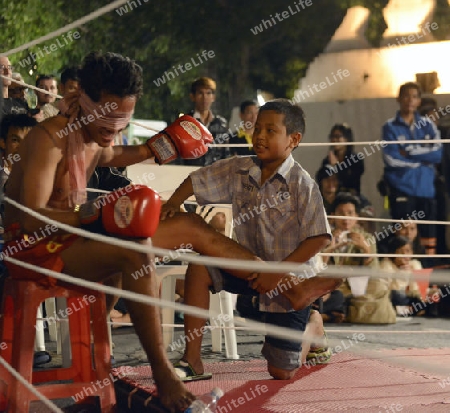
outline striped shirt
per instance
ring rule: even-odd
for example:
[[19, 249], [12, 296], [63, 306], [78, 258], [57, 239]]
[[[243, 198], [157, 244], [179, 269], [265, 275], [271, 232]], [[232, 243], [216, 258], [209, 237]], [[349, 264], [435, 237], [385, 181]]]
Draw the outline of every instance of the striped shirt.
[[[331, 235], [321, 195], [317, 185], [307, 172], [290, 155], [272, 176], [261, 185], [261, 173], [260, 162], [256, 156], [235, 157], [219, 161], [210, 166], [198, 169], [190, 175], [197, 201], [200, 205], [215, 203], [232, 205], [233, 223], [236, 236], [239, 243], [266, 261], [282, 261], [296, 249], [306, 238], [327, 234]], [[287, 299], [280, 295], [270, 299], [266, 294], [260, 294], [260, 307], [261, 311], [280, 312], [293, 311]], [[315, 260], [311, 259], [307, 264], [314, 264]]]

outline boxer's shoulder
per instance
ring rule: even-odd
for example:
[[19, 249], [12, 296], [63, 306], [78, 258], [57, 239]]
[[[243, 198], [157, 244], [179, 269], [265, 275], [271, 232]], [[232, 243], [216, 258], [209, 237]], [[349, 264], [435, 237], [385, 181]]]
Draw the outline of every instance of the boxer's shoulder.
[[68, 118], [59, 115], [47, 119], [43, 121], [36, 125], [33, 132], [36, 134], [50, 138], [54, 144], [58, 147], [64, 147], [65, 141], [68, 135]]

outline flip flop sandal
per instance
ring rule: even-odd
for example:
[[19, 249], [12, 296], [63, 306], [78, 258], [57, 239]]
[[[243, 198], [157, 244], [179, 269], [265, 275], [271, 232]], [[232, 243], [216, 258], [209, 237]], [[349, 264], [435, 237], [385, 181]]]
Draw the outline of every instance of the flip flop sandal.
[[197, 374], [194, 370], [190, 364], [182, 360], [180, 360], [174, 364], [175, 371], [178, 376], [182, 382], [186, 382], [204, 380], [208, 380], [212, 378], [212, 373]]
[[306, 357], [306, 360], [309, 361], [315, 358], [316, 364], [327, 364], [331, 358], [332, 354], [332, 352], [328, 344], [328, 339], [325, 331], [324, 329], [324, 334], [323, 336], [327, 344], [325, 347], [311, 348], [310, 349]]

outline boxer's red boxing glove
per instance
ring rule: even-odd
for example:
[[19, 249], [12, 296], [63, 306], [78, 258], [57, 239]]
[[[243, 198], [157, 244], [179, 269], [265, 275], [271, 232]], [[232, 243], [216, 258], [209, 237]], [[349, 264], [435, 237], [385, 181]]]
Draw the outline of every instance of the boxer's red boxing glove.
[[153, 236], [158, 226], [161, 207], [161, 200], [157, 192], [147, 186], [141, 185], [129, 185], [126, 187], [122, 188], [84, 204], [79, 207], [79, 214], [81, 227], [92, 232], [109, 234], [123, 237], [140, 238], [145, 238]]
[[193, 159], [201, 157], [208, 152], [207, 144], [213, 143], [213, 137], [206, 127], [192, 117], [184, 114], [164, 130], [156, 135], [148, 139], [146, 143], [153, 153], [155, 157], [155, 161], [160, 164], [164, 164], [173, 161], [179, 156], [184, 159]]

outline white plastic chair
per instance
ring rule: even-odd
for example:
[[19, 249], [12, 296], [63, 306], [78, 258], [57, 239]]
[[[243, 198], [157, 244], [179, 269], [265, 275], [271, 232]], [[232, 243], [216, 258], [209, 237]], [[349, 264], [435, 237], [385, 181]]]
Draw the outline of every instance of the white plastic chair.
[[[232, 359], [239, 359], [237, 348], [236, 331], [232, 328], [234, 327], [233, 316], [233, 303], [232, 294], [223, 291], [217, 294], [211, 294], [210, 301], [210, 310], [212, 314], [221, 314], [225, 315], [221, 319], [220, 325], [228, 328], [223, 330], [225, 338], [225, 349], [226, 357]], [[162, 265], [157, 267], [156, 271], [161, 284], [161, 298], [170, 301], [175, 301], [175, 287], [177, 279], [184, 279], [187, 267], [187, 265]], [[212, 342], [212, 351], [222, 351], [222, 328], [211, 328]], [[166, 349], [170, 344], [174, 342], [174, 327], [166, 325], [163, 329], [163, 342]], [[162, 319], [162, 324], [168, 325], [174, 324], [174, 309], [165, 307], [161, 309]], [[214, 325], [217, 324], [218, 318], [214, 318]]]

